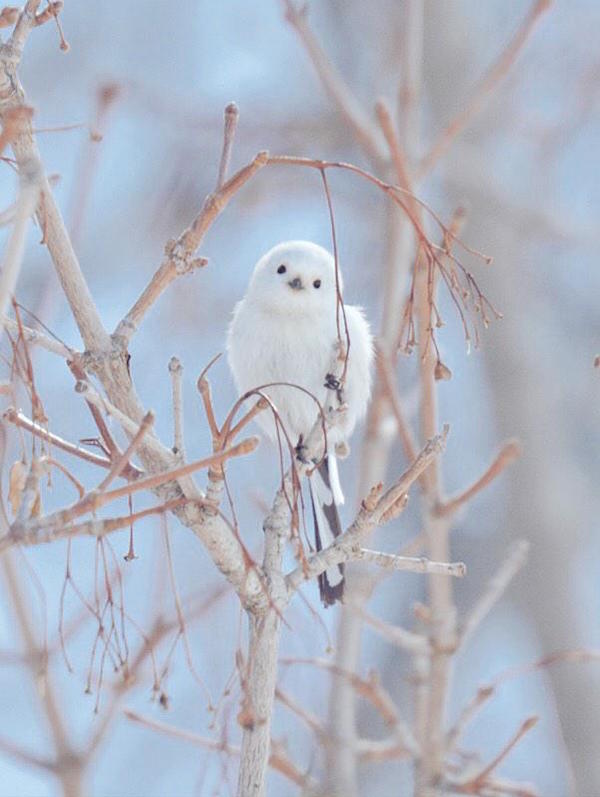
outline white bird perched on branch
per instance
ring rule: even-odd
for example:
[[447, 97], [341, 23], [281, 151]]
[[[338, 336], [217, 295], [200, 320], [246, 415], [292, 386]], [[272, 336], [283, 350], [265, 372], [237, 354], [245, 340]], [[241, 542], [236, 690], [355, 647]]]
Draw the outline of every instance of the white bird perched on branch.
[[[236, 306], [228, 334], [227, 348], [230, 367], [238, 390], [242, 393], [275, 382], [288, 384], [269, 387], [263, 390], [273, 402], [291, 440], [301, 442], [308, 436], [318, 417], [318, 408], [312, 395], [326, 411], [340, 397], [339, 382], [330, 374], [340, 338], [348, 353], [341, 394], [346, 407], [339, 424], [328, 430], [328, 454], [309, 479], [317, 550], [328, 547], [342, 531], [337, 508], [344, 499], [340, 485], [334, 452], [336, 444], [345, 442], [366, 410], [371, 388], [372, 339], [367, 322], [360, 307], [345, 305], [338, 314], [338, 294], [334, 259], [328, 251], [311, 242], [291, 241], [277, 245], [265, 254], [256, 265], [245, 296]], [[343, 569], [341, 565], [325, 572], [319, 578], [321, 599], [327, 607], [343, 597]], [[276, 424], [271, 412], [263, 412], [256, 418], [270, 439], [276, 439]], [[341, 300], [341, 278], [338, 272], [339, 299]]]

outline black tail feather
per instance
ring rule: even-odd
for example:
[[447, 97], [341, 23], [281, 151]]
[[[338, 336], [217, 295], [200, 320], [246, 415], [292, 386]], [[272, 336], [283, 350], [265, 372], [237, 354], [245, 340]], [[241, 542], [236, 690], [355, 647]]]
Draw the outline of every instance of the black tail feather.
[[[317, 489], [309, 479], [309, 486], [312, 508], [315, 533], [315, 542], [317, 551], [321, 550], [342, 533], [342, 528], [330, 481], [328, 460], [326, 457], [317, 469], [316, 479], [320, 477], [325, 489]], [[334, 566], [337, 570], [335, 583], [331, 583], [327, 570], [318, 576], [319, 589], [321, 600], [325, 607], [330, 606], [343, 599], [344, 589], [344, 567], [342, 563]], [[320, 529], [320, 523], [327, 524], [327, 529]]]

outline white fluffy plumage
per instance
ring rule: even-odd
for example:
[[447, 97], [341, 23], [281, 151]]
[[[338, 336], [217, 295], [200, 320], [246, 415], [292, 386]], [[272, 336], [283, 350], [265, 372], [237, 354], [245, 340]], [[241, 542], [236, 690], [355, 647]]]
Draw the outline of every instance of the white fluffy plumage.
[[[256, 264], [245, 297], [236, 305], [229, 329], [227, 343], [228, 360], [237, 388], [241, 394], [271, 382], [286, 382], [303, 387], [315, 396], [324, 408], [336, 395], [324, 385], [332, 366], [337, 339], [335, 265], [332, 255], [322, 247], [308, 241], [290, 241], [279, 244], [266, 253]], [[339, 485], [333, 454], [334, 445], [349, 438], [358, 420], [365, 414], [371, 390], [372, 339], [367, 322], [360, 307], [344, 305], [350, 344], [343, 398], [348, 406], [343, 421], [328, 433], [328, 461], [319, 471], [322, 478], [311, 480], [319, 494], [315, 509], [315, 525], [321, 548], [330, 543], [340, 530], [339, 520], [330, 513], [343, 498]], [[292, 387], [276, 386], [265, 391], [275, 405], [293, 443], [308, 435], [318, 417], [318, 408], [310, 396]], [[276, 433], [274, 418], [266, 410], [256, 417], [265, 433], [273, 439]], [[324, 530], [323, 510], [330, 515], [329, 528]], [[333, 599], [341, 597], [341, 588]]]

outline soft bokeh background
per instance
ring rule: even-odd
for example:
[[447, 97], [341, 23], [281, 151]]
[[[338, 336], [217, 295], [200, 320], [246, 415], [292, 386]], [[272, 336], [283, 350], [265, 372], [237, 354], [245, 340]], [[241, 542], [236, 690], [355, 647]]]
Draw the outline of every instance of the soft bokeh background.
[[[449, 490], [459, 489], [480, 474], [501, 440], [514, 435], [523, 443], [524, 457], [474, 502], [453, 531], [453, 558], [467, 561], [469, 576], [456, 587], [459, 610], [470, 607], [514, 539], [523, 536], [532, 542], [530, 562], [458, 660], [450, 713], [454, 717], [478, 686], [508, 666], [526, 663], [560, 648], [600, 647], [598, 374], [592, 362], [600, 347], [598, 245], [599, 170], [598, 39], [600, 8], [594, 0], [559, 2], [544, 16], [509, 76], [420, 191], [445, 219], [460, 202], [469, 209], [465, 240], [495, 257], [493, 267], [478, 266], [477, 277], [505, 317], [484, 335], [483, 349], [467, 357], [458, 321], [448, 304], [440, 345], [454, 378], [441, 386], [441, 418], [453, 427], [443, 468]], [[233, 98], [241, 109], [233, 166], [245, 163], [258, 149], [367, 163], [320, 86], [277, 1], [67, 3], [62, 18], [71, 51], [62, 55], [52, 24], [32, 33], [21, 73], [39, 128], [94, 121], [100, 85], [114, 82], [119, 94], [102, 121], [103, 141], [92, 145], [85, 130], [39, 133], [46, 169], [61, 176], [56, 191], [68, 223], [76, 228], [77, 252], [107, 328], [115, 326], [159, 264], [164, 243], [187, 225], [216, 179], [224, 105]], [[204, 455], [210, 444], [194, 386], [199, 371], [223, 346], [227, 322], [259, 254], [279, 240], [300, 237], [330, 245], [329, 222], [317, 172], [267, 168], [245, 188], [211, 230], [200, 252], [210, 258], [210, 267], [173, 285], [149, 314], [132, 346], [132, 372], [143, 401], [157, 413], [157, 430], [167, 440], [171, 434], [168, 359], [176, 353], [185, 365], [186, 443], [190, 457]], [[531, 782], [547, 797], [576, 793], [586, 797], [600, 794], [600, 665], [564, 664], [506, 683], [465, 739], [489, 759], [529, 713], [542, 719], [501, 768], [504, 775]], [[429, 0], [425, 5], [422, 152], [465, 100], [481, 74], [505, 45], [530, 6], [522, 0]], [[229, 794], [236, 763], [118, 719], [98, 754], [88, 790], [99, 797]], [[397, 96], [402, 1], [313, 0], [310, 23], [369, 111], [378, 95]], [[331, 175], [347, 300], [364, 304], [376, 330], [380, 321], [385, 199], [353, 175]], [[182, 728], [235, 742], [239, 692], [222, 699], [214, 729], [204, 690], [194, 680], [179, 649], [168, 677], [169, 712], [151, 702], [151, 676], [127, 697], [126, 705]], [[228, 683], [244, 624], [236, 600], [229, 593], [189, 628], [195, 667], [217, 701]], [[157, 612], [174, 613], [159, 525], [155, 519], [136, 528], [137, 561], [123, 566], [127, 612], [146, 630]], [[32, 231], [17, 296], [59, 336], [77, 348], [81, 343], [46, 252]], [[74, 440], [95, 433], [63, 361], [43, 352], [35, 352], [37, 383], [54, 431]], [[19, 668], [5, 662], [0, 668], [0, 733], [44, 752], [49, 738], [30, 682]], [[277, 483], [277, 458], [265, 444], [252, 460], [233, 463], [230, 480], [245, 539], [253, 551], [259, 549], [261, 509]], [[66, 549], [64, 543], [26, 551], [21, 561], [40, 631], [55, 639]], [[56, 655], [52, 667], [70, 725], [84, 739], [94, 725], [94, 696], [83, 695], [94, 632], [93, 622], [68, 641], [74, 675]], [[196, 539], [170, 521], [178, 586], [183, 596], [210, 596], [220, 581]], [[408, 661], [367, 630], [364, 635], [363, 670], [376, 667], [409, 716]], [[377, 592], [372, 607], [389, 621], [407, 623], [424, 586], [419, 576], [396, 575]], [[327, 634], [298, 599], [291, 608], [282, 653], [294, 656], [324, 655]], [[322, 716], [328, 693], [327, 675], [297, 666], [282, 669], [281, 682], [298, 701]], [[0, 760], [0, 796], [57, 794], [57, 785], [4, 756]], [[300, 765], [320, 767], [305, 729], [279, 706], [274, 727]], [[365, 794], [408, 794], [411, 773], [406, 766], [390, 765], [364, 771]], [[86, 595], [93, 591], [94, 541], [81, 539], [74, 546], [74, 575]], [[220, 362], [212, 371], [217, 408], [223, 413], [236, 396], [225, 364]], [[0, 650], [17, 650], [12, 614], [4, 599], [0, 614]], [[408, 409], [417, 409], [412, 363], [402, 359], [400, 377]], [[385, 531], [395, 544], [417, 532], [415, 511]], [[59, 506], [73, 496], [59, 475], [44, 503]], [[342, 472], [347, 485], [355, 484], [360, 440]], [[14, 176], [6, 166], [1, 186], [3, 206], [14, 196]], [[271, 794], [294, 794], [288, 783], [272, 774]], [[67, 616], [78, 617], [81, 607], [72, 591], [67, 595]], [[373, 735], [382, 732], [374, 717], [364, 715], [361, 726]], [[118, 558], [126, 552], [127, 536], [111, 538]], [[332, 635], [335, 629], [335, 611], [321, 613]], [[390, 466], [397, 471], [404, 463], [399, 449]], [[80, 475], [91, 486], [96, 474], [83, 468]], [[316, 606], [316, 590], [310, 586], [305, 595]], [[350, 520], [356, 496], [344, 510]]]

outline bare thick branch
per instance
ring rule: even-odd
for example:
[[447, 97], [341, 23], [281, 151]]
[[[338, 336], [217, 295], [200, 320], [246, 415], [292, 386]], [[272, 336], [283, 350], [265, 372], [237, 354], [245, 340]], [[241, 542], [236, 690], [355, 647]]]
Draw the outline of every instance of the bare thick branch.
[[432, 438], [420, 453], [415, 461], [408, 469], [382, 496], [382, 487], [373, 488], [369, 496], [363, 501], [360, 511], [351, 526], [330, 546], [309, 557], [286, 577], [287, 590], [292, 594], [303, 581], [317, 577], [321, 573], [338, 564], [360, 557], [361, 543], [383, 519], [386, 513], [406, 495], [410, 487], [440, 454], [444, 447], [447, 428], [443, 434]]

